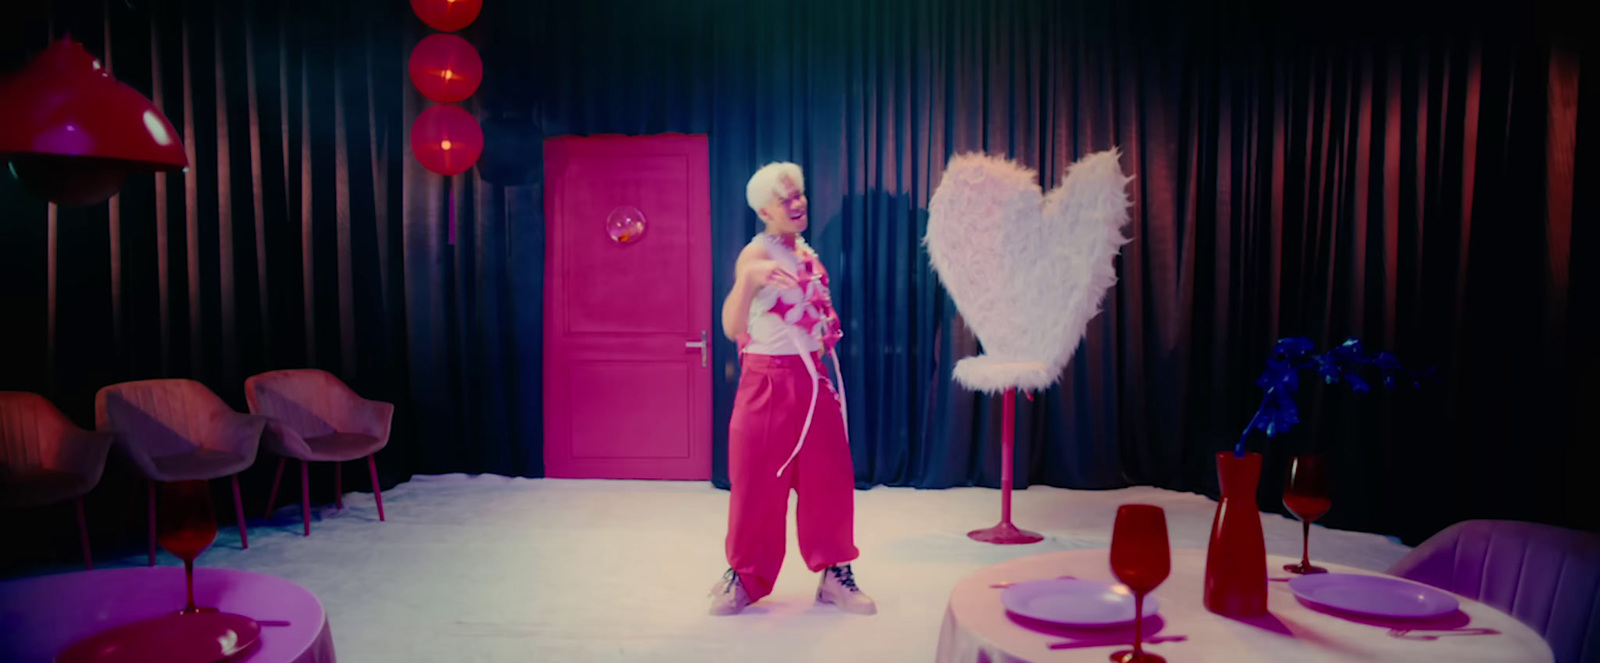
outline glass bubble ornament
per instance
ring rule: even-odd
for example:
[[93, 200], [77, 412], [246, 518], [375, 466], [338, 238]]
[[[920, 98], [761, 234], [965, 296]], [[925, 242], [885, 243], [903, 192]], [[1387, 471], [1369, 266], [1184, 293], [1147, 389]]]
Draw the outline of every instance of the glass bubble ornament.
[[620, 244], [627, 244], [639, 242], [646, 230], [647, 223], [643, 213], [635, 207], [627, 206], [618, 206], [608, 216], [606, 222], [606, 229], [609, 236], [612, 240]]

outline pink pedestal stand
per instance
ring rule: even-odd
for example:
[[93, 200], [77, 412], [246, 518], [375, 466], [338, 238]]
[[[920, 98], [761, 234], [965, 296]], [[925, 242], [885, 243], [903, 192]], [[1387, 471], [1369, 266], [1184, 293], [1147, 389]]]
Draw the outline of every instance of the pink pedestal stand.
[[1044, 537], [1037, 533], [1017, 528], [1011, 521], [1011, 495], [1013, 484], [1014, 461], [1015, 407], [1015, 388], [1004, 391], [1002, 430], [1002, 492], [1001, 521], [996, 525], [989, 528], [971, 531], [967, 535], [973, 540], [1000, 545], [1030, 544], [1042, 541]]

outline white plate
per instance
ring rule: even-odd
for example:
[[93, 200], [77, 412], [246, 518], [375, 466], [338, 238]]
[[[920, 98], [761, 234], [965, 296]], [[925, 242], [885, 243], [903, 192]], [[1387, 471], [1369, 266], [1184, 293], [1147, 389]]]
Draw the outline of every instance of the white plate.
[[1308, 602], [1342, 611], [1374, 616], [1409, 619], [1429, 618], [1448, 614], [1458, 609], [1459, 602], [1449, 594], [1428, 586], [1392, 577], [1360, 574], [1327, 573], [1301, 576], [1289, 581], [1288, 586], [1296, 596]]
[[[1109, 626], [1133, 623], [1135, 611], [1135, 598], [1126, 587], [1103, 582], [1078, 579], [1052, 579], [1018, 583], [1004, 589], [1001, 599], [1007, 610], [1019, 616], [1050, 623], [1075, 626]], [[1147, 618], [1159, 612], [1159, 601], [1152, 596], [1146, 595], [1143, 606], [1143, 617]]]

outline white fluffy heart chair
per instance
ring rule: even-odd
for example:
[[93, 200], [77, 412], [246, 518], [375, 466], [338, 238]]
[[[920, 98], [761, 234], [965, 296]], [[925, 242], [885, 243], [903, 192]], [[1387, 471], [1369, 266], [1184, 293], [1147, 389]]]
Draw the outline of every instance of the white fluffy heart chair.
[[963, 317], [979, 338], [985, 354], [960, 360], [953, 371], [956, 381], [971, 390], [992, 393], [1015, 389], [1026, 392], [1046, 389], [1057, 381], [1082, 338], [1089, 320], [1098, 314], [1105, 292], [1116, 281], [1113, 259], [1126, 241], [1121, 230], [1129, 221], [1126, 185], [1131, 179], [1121, 172], [1117, 149], [1087, 155], [1071, 166], [1059, 187], [1043, 195], [1035, 171], [1005, 159], [979, 154], [954, 155], [930, 200], [928, 230], [924, 239], [933, 267]]

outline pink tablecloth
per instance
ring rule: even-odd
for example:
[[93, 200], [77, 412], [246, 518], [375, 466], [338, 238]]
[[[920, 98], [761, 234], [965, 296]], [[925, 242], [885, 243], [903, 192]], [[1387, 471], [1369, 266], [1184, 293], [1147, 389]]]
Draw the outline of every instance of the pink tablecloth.
[[[184, 573], [181, 567], [138, 568], [88, 571], [0, 582], [0, 659], [8, 663], [48, 662], [68, 644], [103, 630], [182, 609], [186, 599]], [[195, 603], [261, 621], [288, 622], [287, 626], [262, 626], [261, 641], [244, 656], [233, 660], [254, 663], [335, 663], [334, 647], [326, 613], [318, 599], [305, 589], [285, 579], [249, 572], [199, 567], [195, 572]]]
[[[1417, 661], [1547, 663], [1553, 660], [1552, 650], [1538, 634], [1509, 615], [1481, 603], [1460, 597], [1460, 614], [1424, 624], [1345, 619], [1301, 604], [1284, 582], [1269, 582], [1268, 616], [1241, 622], [1211, 613], [1203, 607], [1205, 551], [1180, 549], [1172, 551], [1171, 575], [1153, 594], [1160, 599], [1160, 615], [1145, 622], [1159, 635], [1186, 635], [1188, 640], [1154, 645], [1149, 649], [1166, 657], [1170, 663], [1245, 663], [1290, 661], [1309, 663], [1344, 661]], [[1120, 647], [1050, 650], [1049, 644], [1074, 640], [1124, 637], [1131, 643], [1132, 628], [1099, 630], [1023, 625], [1008, 616], [996, 584], [1046, 579], [1066, 575], [1115, 583], [1106, 549], [1050, 553], [1025, 557], [987, 567], [963, 579], [952, 591], [935, 659], [940, 663], [1084, 661], [1102, 663]], [[1499, 631], [1499, 635], [1447, 635], [1432, 641], [1391, 637], [1391, 627], [1487, 628]], [[1281, 566], [1300, 560], [1269, 556], [1269, 578], [1288, 577]], [[1317, 564], [1338, 573], [1366, 573], [1370, 572], [1312, 559]]]

